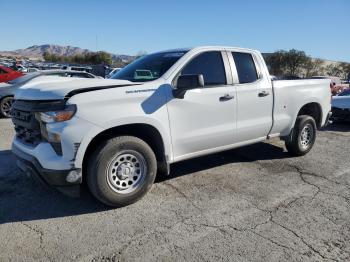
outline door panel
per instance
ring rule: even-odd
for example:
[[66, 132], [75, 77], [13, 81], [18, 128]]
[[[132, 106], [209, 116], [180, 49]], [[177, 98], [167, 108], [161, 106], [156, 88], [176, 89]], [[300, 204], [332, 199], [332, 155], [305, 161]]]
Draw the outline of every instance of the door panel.
[[227, 95], [234, 97], [235, 93], [233, 87], [223, 86], [221, 87], [206, 88], [191, 90], [187, 92], [184, 99], [172, 99], [168, 104], [169, 117], [173, 146], [174, 157], [176, 158], [184, 155], [218, 147], [229, 145], [234, 143], [235, 125], [235, 98], [227, 100], [219, 99]]
[[[272, 125], [272, 95], [271, 90], [268, 89], [264, 83], [257, 83], [253, 84], [245, 84], [237, 86], [237, 98], [238, 102], [237, 107], [237, 142], [240, 142], [267, 136]], [[269, 92], [269, 95], [261, 97], [258, 93], [265, 92]]]
[[235, 140], [234, 136], [236, 123], [236, 114], [235, 110], [236, 106], [235, 89], [232, 85], [231, 72], [226, 52], [218, 51], [208, 51], [196, 55], [180, 70], [179, 74], [186, 74], [203, 75], [204, 83], [204, 87], [187, 91], [183, 99], [177, 99], [170, 96], [167, 104], [171, 131], [174, 159], [179, 159], [184, 156], [190, 154], [194, 155], [199, 152], [233, 144]]
[[259, 69], [260, 67], [259, 60], [250, 53], [240, 53], [234, 52], [229, 55], [229, 60], [237, 75], [234, 78], [240, 83], [236, 84], [237, 96], [237, 119], [236, 142], [241, 142], [259, 138], [267, 137], [272, 125], [273, 96], [271, 83], [267, 77], [261, 73]]

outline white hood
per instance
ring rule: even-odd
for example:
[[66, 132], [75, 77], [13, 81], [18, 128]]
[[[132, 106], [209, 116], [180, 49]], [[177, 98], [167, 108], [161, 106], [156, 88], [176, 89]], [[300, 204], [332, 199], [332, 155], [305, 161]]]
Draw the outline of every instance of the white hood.
[[63, 99], [70, 92], [79, 89], [85, 89], [97, 87], [116, 86], [121, 85], [131, 85], [136, 84], [126, 80], [96, 79], [98, 78], [75, 78], [52, 76], [43, 76], [37, 78], [18, 88], [15, 94], [15, 99], [28, 100], [52, 100]]

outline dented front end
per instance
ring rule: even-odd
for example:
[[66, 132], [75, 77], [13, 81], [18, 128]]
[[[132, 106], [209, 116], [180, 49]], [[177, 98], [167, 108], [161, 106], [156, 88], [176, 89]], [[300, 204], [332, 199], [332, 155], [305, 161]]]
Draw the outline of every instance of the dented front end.
[[12, 115], [12, 119], [16, 133], [12, 146], [12, 150], [18, 159], [17, 163], [19, 168], [28, 175], [39, 180], [45, 184], [56, 187], [61, 191], [70, 195], [76, 195], [82, 182], [82, 167], [75, 164], [75, 161], [80, 144], [86, 132], [95, 126], [91, 123], [75, 116], [66, 109], [73, 110], [71, 105], [67, 104], [65, 100], [44, 100], [40, 101], [18, 100], [13, 104]]

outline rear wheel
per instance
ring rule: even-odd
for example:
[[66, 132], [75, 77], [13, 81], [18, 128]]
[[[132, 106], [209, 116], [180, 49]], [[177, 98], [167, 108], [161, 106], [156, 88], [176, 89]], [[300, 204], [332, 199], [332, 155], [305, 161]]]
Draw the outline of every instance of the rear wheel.
[[289, 137], [285, 142], [288, 152], [293, 155], [300, 156], [307, 154], [312, 148], [315, 142], [316, 138], [316, 134], [317, 130], [315, 120], [310, 116], [304, 115], [300, 115], [302, 116], [298, 116], [294, 127]]
[[0, 112], [2, 116], [9, 118], [11, 117], [11, 112], [13, 101], [14, 100], [13, 97], [4, 97], [0, 102]]
[[87, 180], [89, 188], [93, 195], [102, 202], [111, 206], [119, 207], [131, 204], [143, 197], [151, 187], [155, 179], [157, 171], [157, 164], [155, 155], [149, 145], [139, 138], [128, 136], [122, 136], [108, 140], [98, 148], [92, 155], [89, 160]]

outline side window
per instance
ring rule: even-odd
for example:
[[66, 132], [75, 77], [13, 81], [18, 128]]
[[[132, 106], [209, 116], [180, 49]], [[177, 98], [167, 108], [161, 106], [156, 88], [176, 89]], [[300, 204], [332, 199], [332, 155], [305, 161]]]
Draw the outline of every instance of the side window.
[[0, 69], [0, 74], [6, 74], [6, 72], [4, 70]]
[[254, 82], [258, 79], [258, 75], [257, 72], [253, 58], [251, 54], [247, 53], [232, 52], [232, 54], [237, 70], [239, 81], [239, 83], [243, 84], [244, 83], [250, 83]]
[[222, 57], [221, 52], [217, 51], [210, 52], [206, 52], [201, 54], [196, 57], [186, 65], [183, 69], [181, 73], [182, 75], [189, 74], [202, 74], [204, 79], [205, 86], [219, 85], [223, 85], [227, 84], [226, 79], [225, 69]]

